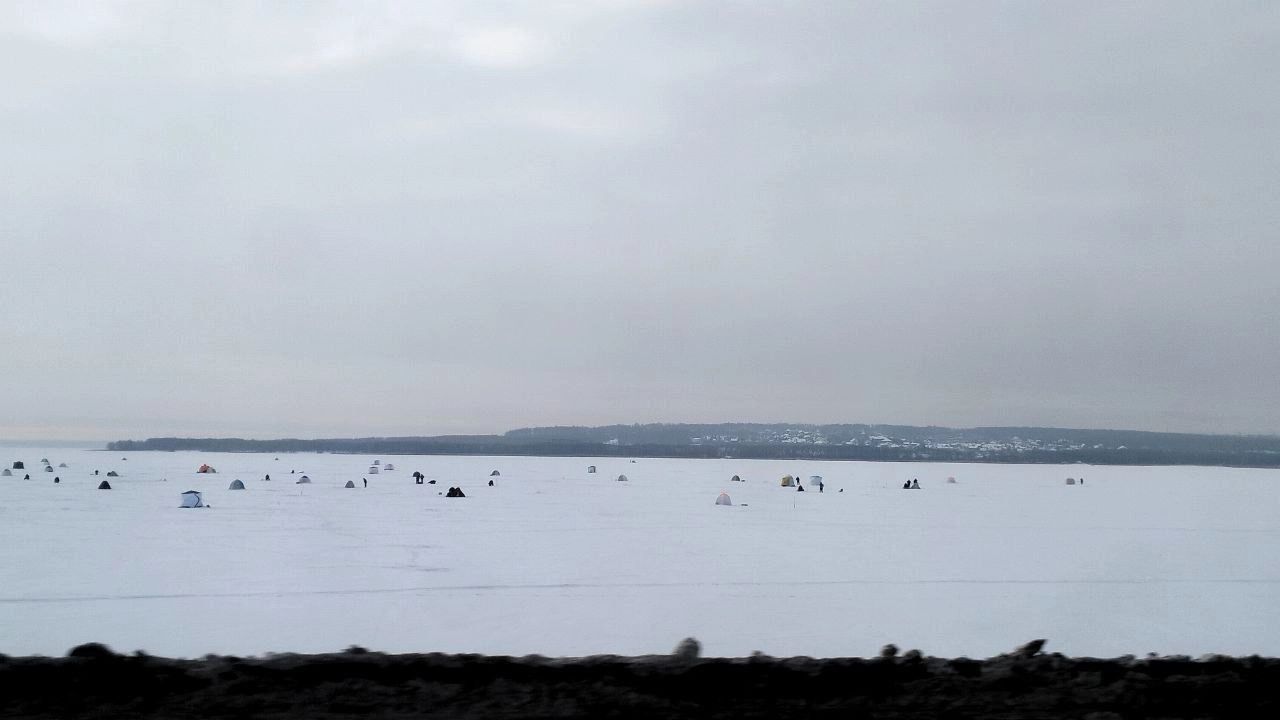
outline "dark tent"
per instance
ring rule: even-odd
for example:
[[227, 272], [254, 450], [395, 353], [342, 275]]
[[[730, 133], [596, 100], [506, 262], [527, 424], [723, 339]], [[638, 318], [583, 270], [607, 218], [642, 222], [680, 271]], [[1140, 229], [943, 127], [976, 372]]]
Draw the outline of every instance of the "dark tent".
[[114, 471], [110, 471], [107, 473], [107, 477], [118, 477], [118, 473]]
[[108, 490], [112, 489], [108, 481], [104, 480], [99, 484], [97, 489], [102, 490]]
[[499, 471], [495, 469], [490, 473], [490, 477], [493, 477], [500, 476], [500, 472]]
[[244, 490], [245, 487], [242, 481], [238, 479], [234, 479], [230, 484], [228, 490]]
[[20, 461], [15, 461], [12, 466], [12, 469], [25, 469], [24, 462]]
[[460, 497], [466, 497], [460, 487], [452, 487], [447, 490], [446, 496], [451, 498]]
[[354, 482], [350, 480], [349, 480], [345, 483], [344, 488], [355, 488]]
[[736, 482], [742, 482], [742, 481], [739, 475], [734, 475], [731, 479], [731, 481]]

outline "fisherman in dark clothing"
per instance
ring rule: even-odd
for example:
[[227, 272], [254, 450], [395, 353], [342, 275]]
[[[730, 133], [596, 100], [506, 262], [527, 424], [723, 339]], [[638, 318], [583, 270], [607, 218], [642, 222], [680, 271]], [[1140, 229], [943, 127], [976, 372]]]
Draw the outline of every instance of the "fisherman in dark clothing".
[[819, 480], [818, 485], [820, 494], [824, 492], [824, 485], [823, 481]]
[[494, 487], [494, 482], [493, 480], [489, 480], [488, 482], [488, 486], [490, 487]]
[[363, 478], [363, 484], [366, 489], [368, 485], [368, 483], [367, 478]]
[[902, 487], [902, 489], [910, 489], [911, 485], [910, 481], [906, 481]]

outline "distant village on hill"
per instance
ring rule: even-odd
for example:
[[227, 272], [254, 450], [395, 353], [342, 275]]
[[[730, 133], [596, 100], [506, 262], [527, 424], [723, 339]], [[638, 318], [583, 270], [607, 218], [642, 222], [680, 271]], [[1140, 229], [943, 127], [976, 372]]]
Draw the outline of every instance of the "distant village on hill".
[[1122, 465], [1203, 465], [1253, 467], [1280, 467], [1280, 437], [1263, 435], [1217, 435], [1029, 427], [958, 428], [853, 424], [828, 425], [735, 423], [727, 424], [644, 424], [591, 427], [542, 427], [515, 429], [500, 435], [473, 435], [331, 439], [156, 438], [110, 442], [107, 449], [115, 451], [310, 452], [373, 454], [574, 456], [847, 460], [886, 461], [1026, 463], [1076, 463]]

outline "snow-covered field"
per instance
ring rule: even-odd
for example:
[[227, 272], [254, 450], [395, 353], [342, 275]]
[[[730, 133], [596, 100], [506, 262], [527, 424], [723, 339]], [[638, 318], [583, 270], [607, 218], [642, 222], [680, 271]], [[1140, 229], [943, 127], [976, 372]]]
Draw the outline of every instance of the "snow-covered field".
[[[0, 653], [61, 654], [78, 643], [100, 640], [119, 650], [192, 657], [210, 652], [331, 651], [353, 644], [394, 652], [437, 651], [556, 655], [666, 653], [684, 636], [697, 636], [710, 655], [872, 655], [888, 641], [934, 654], [988, 656], [1036, 637], [1050, 638], [1050, 649], [1073, 654], [1280, 653], [1280, 471], [1210, 468], [964, 465], [776, 461], [392, 456], [396, 471], [366, 474], [373, 457], [300, 454], [129, 453], [41, 448], [0, 448], [5, 467], [24, 459], [28, 469], [0, 479]], [[826, 492], [784, 490], [777, 479], [784, 473], [825, 476]], [[210, 509], [179, 510], [179, 493], [201, 489]], [[93, 469], [119, 471], [111, 491], [98, 491]], [[465, 500], [442, 497], [452, 484], [464, 488]], [[731, 493], [734, 508], [713, 504], [721, 490]], [[291, 470], [310, 475], [312, 485], [296, 485]], [[923, 490], [902, 491], [903, 480], [916, 477]], [[414, 469], [439, 482], [415, 486]], [[196, 475], [201, 462], [218, 468], [217, 475]], [[1084, 475], [1085, 486], [1065, 486], [1064, 478]], [[43, 473], [40, 458], [52, 460], [56, 472]], [[238, 477], [247, 490], [226, 489]]]

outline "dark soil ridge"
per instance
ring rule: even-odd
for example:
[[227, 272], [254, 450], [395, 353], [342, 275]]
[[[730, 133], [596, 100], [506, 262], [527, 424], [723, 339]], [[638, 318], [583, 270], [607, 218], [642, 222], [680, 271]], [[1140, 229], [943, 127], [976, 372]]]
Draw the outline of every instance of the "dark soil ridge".
[[666, 656], [561, 658], [431, 654], [388, 655], [352, 648], [343, 653], [310, 655], [280, 654], [254, 658], [214, 656], [191, 660], [115, 654], [97, 643], [77, 647], [65, 658], [0, 656], [0, 717], [11, 718], [605, 718], [908, 718], [1180, 718], [1280, 718], [1280, 659], [1251, 656], [1075, 658], [1043, 653], [1034, 642], [1015, 652], [983, 660], [927, 657], [914, 650], [900, 655], [890, 645], [879, 658], [698, 658], [695, 643]]

